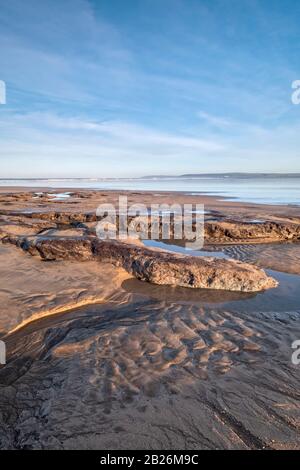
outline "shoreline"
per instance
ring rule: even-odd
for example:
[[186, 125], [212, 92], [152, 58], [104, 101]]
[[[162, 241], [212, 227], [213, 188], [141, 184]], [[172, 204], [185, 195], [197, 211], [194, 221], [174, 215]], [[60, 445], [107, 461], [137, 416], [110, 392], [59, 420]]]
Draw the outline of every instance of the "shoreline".
[[269, 210], [272, 212], [276, 210], [281, 211], [285, 209], [290, 209], [294, 212], [298, 212], [300, 218], [300, 205], [288, 203], [277, 204], [263, 203], [257, 203], [239, 200], [229, 196], [211, 194], [205, 191], [192, 192], [182, 191], [158, 190], [136, 190], [134, 189], [126, 190], [90, 188], [66, 187], [55, 188], [46, 186], [39, 186], [35, 187], [29, 186], [0, 186], [0, 195], [8, 193], [36, 193], [40, 192], [55, 193], [66, 193], [70, 192], [77, 193], [96, 193], [108, 194], [113, 196], [118, 195], [145, 195], [148, 200], [148, 196], [155, 196], [161, 193], [161, 196], [169, 199], [172, 194], [177, 199], [184, 200], [186, 198], [193, 203], [201, 203], [216, 207], [219, 204], [221, 208], [234, 207], [241, 209], [246, 209]]
[[[86, 184], [81, 185], [79, 181], [86, 181], [80, 178], [76, 179], [48, 180], [25, 180], [25, 184], [22, 185], [23, 179], [18, 184], [15, 179], [10, 181], [13, 183], [1, 188], [20, 188], [31, 190], [35, 188], [40, 189], [46, 188], [49, 191], [64, 190], [101, 191], [132, 192], [136, 191], [143, 192], [160, 192], [164, 193], [173, 192], [179, 192], [187, 195], [192, 194], [207, 195], [217, 198], [244, 203], [264, 205], [295, 206], [300, 207], [300, 201], [299, 194], [296, 189], [295, 183], [286, 188], [282, 186], [281, 182], [285, 175], [273, 175], [272, 178], [242, 177], [238, 174], [236, 178], [177, 178], [158, 179], [138, 178], [129, 179], [127, 178], [107, 179], [100, 182], [94, 182], [95, 186], [92, 186], [92, 181], [87, 180]], [[300, 180], [299, 175], [295, 175], [296, 181]], [[109, 180], [112, 184], [107, 184]], [[129, 184], [124, 184], [125, 180]], [[277, 191], [273, 188], [278, 187]], [[253, 185], [250, 181], [254, 181]], [[262, 184], [265, 180], [266, 184]]]

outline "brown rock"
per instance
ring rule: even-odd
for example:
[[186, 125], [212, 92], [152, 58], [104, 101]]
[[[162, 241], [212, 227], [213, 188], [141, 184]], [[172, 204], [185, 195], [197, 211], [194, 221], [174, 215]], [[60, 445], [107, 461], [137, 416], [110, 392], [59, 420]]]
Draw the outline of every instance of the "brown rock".
[[[224, 221], [218, 220], [206, 220], [204, 233], [205, 237], [205, 244], [223, 244], [246, 243], [266, 243], [282, 241], [295, 241], [300, 240], [300, 224], [296, 223], [286, 222], [264, 221], [260, 223], [235, 221], [236, 220], [228, 220]], [[88, 229], [90, 224], [92, 233], [99, 219], [95, 212], [76, 212], [54, 211], [20, 211], [0, 210], [0, 215], [18, 218], [24, 223], [24, 219], [33, 220], [37, 218], [41, 221], [66, 225], [76, 226], [85, 224]], [[151, 222], [149, 217], [148, 226], [148, 232], [151, 233]], [[171, 223], [170, 230], [171, 236], [173, 232], [173, 227]], [[128, 217], [129, 224], [133, 217]], [[118, 227], [118, 216], [116, 222]], [[161, 234], [161, 224], [160, 226], [160, 236]]]
[[300, 239], [300, 225], [292, 223], [263, 222], [261, 223], [246, 223], [231, 221], [233, 222], [205, 222], [205, 243], [242, 243], [249, 242], [253, 243], [298, 240]]
[[109, 240], [105, 241], [90, 237], [66, 238], [35, 238], [31, 239], [24, 237], [20, 239], [7, 237], [3, 241], [7, 243], [13, 243], [34, 255], [38, 255], [44, 260], [70, 259], [81, 260], [89, 260], [95, 258], [121, 267], [139, 279], [156, 284], [178, 286], [194, 288], [219, 289], [233, 291], [254, 292], [276, 287], [277, 281], [266, 275], [264, 271], [254, 266], [234, 260], [218, 259], [211, 257], [192, 257], [148, 248], [130, 243]]
[[232, 260], [220, 259], [209, 257], [194, 257], [150, 249], [125, 243], [121, 243], [116, 241], [100, 241], [95, 239], [93, 245], [94, 255], [103, 260], [109, 261], [122, 267], [139, 279], [156, 284], [209, 289], [218, 289], [234, 291], [254, 292], [278, 286], [277, 281], [266, 275], [264, 271], [252, 265]]

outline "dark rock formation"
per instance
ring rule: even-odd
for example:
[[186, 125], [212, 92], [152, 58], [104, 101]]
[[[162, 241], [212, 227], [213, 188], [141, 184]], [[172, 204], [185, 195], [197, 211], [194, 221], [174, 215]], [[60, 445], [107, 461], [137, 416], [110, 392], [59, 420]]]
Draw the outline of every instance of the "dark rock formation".
[[251, 265], [232, 260], [218, 259], [211, 257], [194, 257], [150, 249], [125, 243], [101, 241], [96, 240], [93, 247], [95, 257], [96, 256], [123, 267], [129, 272], [139, 279], [151, 282], [155, 284], [163, 284], [187, 287], [252, 292], [270, 288], [276, 286], [277, 282], [273, 279], [267, 276], [263, 271], [256, 267]]
[[232, 221], [230, 222], [205, 222], [205, 243], [219, 244], [226, 243], [251, 243], [268, 242], [300, 240], [300, 225], [292, 223], [263, 222], [261, 223], [245, 223]]
[[89, 222], [93, 222], [97, 221], [97, 217], [95, 212], [82, 213], [76, 212], [52, 211], [45, 211], [47, 212], [33, 210], [24, 212], [25, 211], [19, 211], [1, 210], [0, 215], [4, 216], [23, 217], [21, 218], [33, 219], [37, 218], [44, 221], [46, 220], [52, 222], [62, 224], [67, 224], [69, 225], [79, 223]]
[[15, 244], [33, 255], [39, 255], [42, 259], [47, 261], [60, 259], [89, 260], [95, 258], [101, 261], [109, 262], [124, 269], [139, 279], [156, 284], [197, 288], [218, 289], [234, 291], [255, 292], [274, 287], [278, 284], [274, 279], [266, 275], [264, 271], [254, 266], [234, 260], [217, 259], [212, 257], [194, 257], [152, 249], [129, 243], [109, 240], [103, 241], [93, 237], [55, 238], [47, 238], [5, 237], [2, 242]]
[[[300, 224], [288, 222], [284, 222], [266, 221], [259, 223], [244, 222], [232, 220], [228, 221], [222, 220], [206, 220], [204, 230], [205, 244], [263, 243], [267, 243], [285, 241], [295, 241], [300, 240]], [[31, 220], [33, 226], [35, 219], [53, 224], [57, 224], [73, 226], [81, 226], [94, 224], [94, 230], [97, 223], [101, 218], [97, 216], [95, 212], [72, 212], [56, 211], [38, 212], [34, 211], [23, 212], [17, 211], [1, 210], [0, 215], [8, 217], [19, 218], [24, 225], [24, 219]], [[151, 232], [151, 221], [149, 217], [147, 226], [149, 237]], [[173, 231], [172, 218], [171, 217], [170, 232], [172, 237]], [[159, 229], [160, 237], [162, 232], [162, 225], [160, 222]], [[128, 217], [128, 224], [131, 220], [135, 217]], [[118, 226], [118, 216], [115, 224]], [[141, 232], [143, 227], [140, 227]]]

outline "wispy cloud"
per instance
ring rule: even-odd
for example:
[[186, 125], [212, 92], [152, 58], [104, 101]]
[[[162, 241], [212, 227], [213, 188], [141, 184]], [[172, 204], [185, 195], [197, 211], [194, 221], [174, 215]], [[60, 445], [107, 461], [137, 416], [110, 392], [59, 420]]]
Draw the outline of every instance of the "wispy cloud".
[[1, 78], [7, 82], [7, 105], [0, 108], [1, 170], [3, 175], [26, 172], [47, 175], [57, 164], [62, 176], [95, 172], [99, 175], [159, 173], [201, 171], [249, 170], [285, 167], [288, 171], [299, 170], [297, 140], [299, 110], [292, 106], [290, 99], [290, 82], [295, 79], [299, 58], [299, 50], [295, 39], [300, 31], [297, 15], [300, 11], [300, 4], [291, 12], [278, 1], [271, 10], [261, 2], [229, 0], [215, 0], [208, 2], [167, 0], [163, 2], [151, 0], [125, 6], [123, 1], [114, 6], [111, 1], [63, 0], [59, 2], [28, 0], [25, 9], [22, 0], [11, 0], [1, 5], [0, 18]]
[[202, 120], [216, 127], [225, 128], [231, 125], [232, 125], [232, 121], [228, 119], [218, 116], [213, 115], [206, 112], [200, 111], [198, 113], [197, 111], [197, 116]]
[[[61, 157], [66, 157], [83, 158], [87, 155], [94, 159], [93, 166], [99, 168], [110, 158], [117, 158], [123, 168], [138, 160], [138, 166], [142, 166], [143, 160], [150, 159], [148, 164], [158, 162], [161, 158], [169, 160], [169, 166], [173, 157], [194, 159], [203, 155], [213, 154], [224, 149], [223, 145], [216, 142], [202, 139], [190, 135], [165, 133], [155, 129], [132, 123], [116, 121], [105, 121], [101, 122], [85, 120], [75, 117], [71, 118], [47, 113], [33, 113], [29, 114], [7, 116], [6, 120], [0, 122], [2, 138], [1, 153], [8, 158], [14, 155], [23, 156], [25, 162], [30, 156], [30, 151], [40, 159], [44, 157], [55, 160]], [[87, 166], [87, 172], [92, 170], [92, 166]]]
[[[250, 125], [241, 135], [233, 137], [215, 135], [213, 140], [206, 140], [190, 134], [178, 133], [166, 133], [151, 127], [142, 126], [135, 123], [116, 121], [100, 121], [84, 119], [80, 117], [68, 117], [47, 113], [13, 114], [4, 121], [0, 120], [1, 138], [1, 155], [8, 160], [13, 159], [18, 162], [9, 172], [9, 166], [1, 166], [1, 177], [26, 175], [39, 176], [48, 176], [49, 170], [52, 176], [59, 176], [58, 171], [64, 170], [64, 176], [139, 176], [149, 172], [153, 167], [159, 168], [162, 174], [185, 172], [188, 167], [192, 171], [237, 171], [245, 166], [252, 171], [268, 171], [268, 159], [272, 159], [274, 170], [283, 171], [286, 165], [285, 155], [288, 154], [295, 171], [300, 169], [298, 161], [298, 141], [296, 137], [300, 130], [300, 125], [292, 127], [284, 126], [278, 127], [276, 137], [273, 131]], [[32, 167], [27, 164], [34, 161]], [[284, 147], [286, 153], [281, 152]]]

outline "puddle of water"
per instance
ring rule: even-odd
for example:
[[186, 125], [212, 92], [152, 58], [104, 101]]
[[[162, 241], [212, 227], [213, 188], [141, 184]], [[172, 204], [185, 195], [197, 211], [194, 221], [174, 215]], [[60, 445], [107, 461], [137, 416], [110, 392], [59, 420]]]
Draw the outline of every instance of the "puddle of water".
[[229, 259], [231, 257], [225, 253], [221, 251], [215, 251], [197, 250], [193, 250], [184, 246], [177, 245], [166, 242], [168, 241], [148, 240], [143, 240], [144, 245], [153, 248], [158, 248], [163, 249], [167, 251], [172, 252], [184, 254], [191, 256], [206, 257], [212, 257], [225, 259]]
[[68, 199], [71, 195], [73, 193], [67, 192], [63, 192], [65, 193], [48, 193], [47, 196], [54, 200], [61, 200]]
[[165, 285], [156, 285], [134, 279], [130, 279], [123, 282], [122, 286], [124, 290], [132, 294], [141, 295], [161, 301], [183, 303], [192, 305], [205, 306], [214, 305], [218, 304], [224, 308], [239, 312], [253, 312], [262, 314], [265, 312], [291, 312], [291, 315], [296, 312], [300, 316], [300, 302], [299, 298], [300, 282], [300, 276], [267, 270], [268, 274], [279, 281], [279, 287], [265, 291], [249, 293], [220, 290], [200, 289], [195, 289], [180, 287], [176, 287]]
[[37, 192], [31, 197], [34, 199], [39, 199], [40, 197], [41, 196], [45, 193], [41, 192]]
[[63, 200], [69, 198], [72, 194], [71, 192], [55, 193], [49, 193], [37, 192], [35, 193], [34, 194], [33, 199], [37, 199], [41, 196], [46, 194], [48, 198], [50, 198], [53, 200]]
[[210, 194], [213, 195], [218, 194], [222, 194], [222, 191], [199, 191], [197, 192], [189, 192], [185, 193], [186, 195], [195, 196], [201, 196]]
[[15, 211], [14, 215], [31, 214], [39, 214], [42, 212], [38, 209], [26, 209], [19, 211]]
[[[142, 293], [151, 297], [159, 298], [159, 300], [170, 300], [204, 304], [219, 304], [226, 305], [226, 308], [240, 308], [249, 311], [273, 312], [284, 311], [300, 311], [300, 302], [299, 298], [300, 286], [300, 276], [296, 274], [292, 274], [271, 269], [265, 269], [265, 271], [279, 282], [278, 288], [256, 293], [250, 293], [219, 291], [204, 289], [195, 289], [181, 288], [166, 286], [155, 286], [144, 283], [131, 282], [127, 283], [127, 289], [130, 290], [129, 285], [131, 283], [132, 289], [135, 293]], [[149, 240], [142, 240], [146, 246], [163, 249], [171, 252], [180, 253], [192, 256], [208, 256], [222, 258], [233, 259], [230, 253], [225, 253], [221, 251], [194, 250], [188, 249], [182, 246], [171, 244], [169, 240], [165, 241]], [[265, 266], [260, 266], [263, 270]]]
[[265, 220], [257, 219], [251, 219], [253, 220], [248, 220], [246, 221], [252, 223], [257, 224], [262, 224], [266, 222]]
[[[163, 216], [164, 215], [172, 215], [176, 214], [177, 215], [181, 215], [181, 212], [166, 210], [155, 211], [151, 211], [151, 208], [148, 208], [147, 211], [138, 211], [137, 213], [129, 214], [130, 215], [146, 216], [150, 216], [152, 215], [150, 214]], [[195, 215], [199, 214], [201, 215], [205, 215], [210, 213], [209, 211], [192, 209], [194, 210], [189, 211], [185, 211], [185, 214], [190, 214]], [[120, 215], [127, 215], [127, 213], [119, 212]]]

